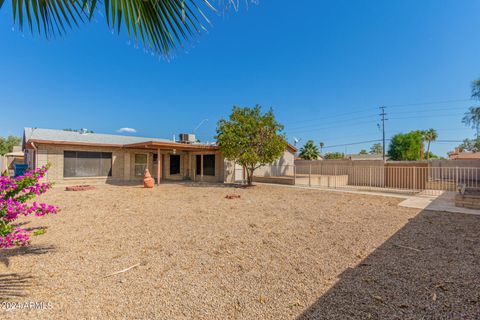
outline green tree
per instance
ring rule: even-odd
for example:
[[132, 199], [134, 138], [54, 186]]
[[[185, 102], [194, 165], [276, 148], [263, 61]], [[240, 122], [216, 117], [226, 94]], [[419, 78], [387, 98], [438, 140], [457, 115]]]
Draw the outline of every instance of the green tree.
[[422, 131], [412, 131], [406, 134], [400, 133], [393, 136], [390, 143], [389, 148], [388, 154], [391, 160], [404, 160], [411, 161], [420, 160], [422, 151], [423, 143], [423, 135]]
[[282, 132], [283, 126], [276, 121], [272, 109], [263, 114], [259, 105], [254, 108], [242, 108], [234, 106], [231, 114], [228, 120], [221, 119], [217, 125], [217, 133], [216, 137], [218, 145], [224, 156], [227, 160], [234, 161], [242, 166], [247, 173], [247, 180], [249, 185], [252, 185], [254, 170], [263, 165], [267, 165], [280, 158], [284, 151], [287, 145], [285, 136]]
[[435, 129], [431, 128], [424, 132], [424, 140], [427, 141], [427, 148], [426, 157], [428, 161], [430, 157], [430, 148], [431, 142], [435, 141], [438, 137], [438, 135]]
[[[462, 121], [466, 126], [470, 126], [471, 128], [476, 130], [476, 139], [480, 138], [480, 106], [473, 106], [468, 109], [463, 118]], [[472, 92], [471, 97], [475, 100], [480, 101], [480, 78], [472, 82]]]
[[12, 152], [14, 146], [20, 145], [21, 141], [21, 139], [20, 137], [9, 135], [11, 136], [5, 137], [7, 138], [1, 137], [0, 138], [0, 155], [4, 155], [7, 153]]
[[470, 107], [468, 111], [465, 114], [462, 120], [462, 121], [466, 126], [470, 126], [471, 128], [476, 130], [476, 137], [479, 138], [480, 136], [480, 107]]
[[463, 143], [459, 145], [460, 150], [464, 151], [462, 150], [473, 152], [478, 152], [480, 149], [480, 138], [476, 138], [478, 139], [464, 139]]
[[345, 157], [344, 153], [338, 152], [328, 152], [324, 155], [324, 159], [329, 160], [344, 159]]
[[[210, 0], [146, 0], [142, 1], [122, 0], [105, 0], [101, 2], [94, 0], [41, 0], [37, 1], [29, 0], [11, 0], [11, 7], [13, 20], [21, 32], [27, 27], [31, 33], [43, 34], [47, 38], [65, 34], [68, 30], [94, 20], [99, 16], [104, 16], [109, 29], [118, 33], [127, 31], [128, 36], [136, 42], [141, 42], [146, 49], [166, 55], [173, 49], [181, 47], [184, 41], [206, 29], [209, 22], [206, 12], [215, 12], [222, 9], [213, 7]], [[230, 6], [236, 6], [234, 1], [219, 1], [218, 4], [226, 9]], [[0, 0], [0, 10], [9, 1]], [[254, 0], [250, 0], [253, 4]]]
[[364, 155], [368, 154], [368, 151], [364, 149], [362, 149], [359, 153], [360, 155]]
[[319, 158], [320, 157], [320, 153], [318, 149], [313, 140], [308, 140], [300, 150], [299, 157], [305, 160], [315, 160]]
[[370, 154], [382, 154], [383, 152], [383, 148], [381, 143], [375, 143], [375, 145], [374, 143], [370, 149]]
[[320, 149], [320, 154], [322, 154], [323, 148], [325, 144], [323, 143], [325, 142], [321, 142], [319, 143]]

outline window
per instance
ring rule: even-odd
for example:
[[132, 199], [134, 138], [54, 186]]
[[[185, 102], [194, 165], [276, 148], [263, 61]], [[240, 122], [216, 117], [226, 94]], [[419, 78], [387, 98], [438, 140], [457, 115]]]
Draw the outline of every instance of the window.
[[64, 177], [87, 177], [108, 176], [112, 175], [112, 152], [96, 152], [74, 151], [64, 151]]
[[[206, 176], [215, 176], [215, 155], [203, 155], [203, 175]], [[196, 175], [200, 176], [201, 174], [201, 155], [197, 155], [196, 158]]]
[[215, 176], [215, 155], [204, 155], [203, 164], [203, 175], [211, 176]]
[[134, 172], [135, 176], [143, 176], [146, 168], [147, 168], [147, 155], [145, 154], [135, 154], [135, 159]]
[[180, 155], [170, 155], [170, 175], [179, 174], [180, 174]]

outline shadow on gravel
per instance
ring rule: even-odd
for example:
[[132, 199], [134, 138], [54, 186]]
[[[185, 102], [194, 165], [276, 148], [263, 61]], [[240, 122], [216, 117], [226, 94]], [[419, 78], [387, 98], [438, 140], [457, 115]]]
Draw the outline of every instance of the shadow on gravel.
[[55, 248], [52, 246], [40, 246], [31, 245], [23, 247], [17, 247], [9, 249], [0, 249], [0, 263], [4, 264], [8, 268], [10, 264], [9, 258], [14, 256], [31, 255], [37, 255], [44, 254], [48, 252], [53, 250]]
[[422, 211], [395, 234], [355, 267], [345, 270], [339, 277], [339, 281], [296, 319], [300, 320], [319, 319], [479, 319], [480, 312], [480, 216], [427, 211]]
[[31, 276], [23, 275], [15, 273], [8, 274], [0, 274], [0, 301], [10, 300], [11, 299], [26, 296], [26, 291], [30, 286], [31, 282], [33, 278]]

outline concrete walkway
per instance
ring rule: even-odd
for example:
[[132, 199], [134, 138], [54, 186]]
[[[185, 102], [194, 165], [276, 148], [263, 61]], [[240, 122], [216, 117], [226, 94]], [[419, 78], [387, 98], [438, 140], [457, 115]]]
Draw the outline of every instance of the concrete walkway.
[[444, 191], [437, 195], [429, 195], [420, 193], [420, 194], [410, 197], [400, 203], [399, 206], [419, 209], [426, 210], [439, 211], [443, 211], [452, 213], [456, 213], [471, 214], [480, 215], [480, 210], [471, 209], [459, 207], [455, 207], [455, 192]]

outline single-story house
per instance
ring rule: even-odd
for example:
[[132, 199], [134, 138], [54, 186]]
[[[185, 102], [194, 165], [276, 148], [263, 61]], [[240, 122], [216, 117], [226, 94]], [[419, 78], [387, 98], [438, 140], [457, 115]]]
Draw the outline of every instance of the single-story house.
[[448, 153], [449, 159], [452, 160], [480, 160], [480, 152], [467, 152], [463, 151], [459, 148], [455, 148], [455, 150], [453, 151]]
[[21, 164], [25, 163], [24, 156], [22, 149], [22, 146], [14, 146], [12, 152], [9, 152], [4, 155], [2, 162], [0, 165], [0, 173], [2, 173], [8, 170], [13, 170], [14, 165], [17, 164]]
[[[225, 160], [217, 145], [213, 144], [198, 143], [193, 135], [181, 134], [179, 141], [165, 139], [106, 134], [89, 133], [84, 130], [79, 132], [36, 128], [25, 128], [22, 145], [25, 152], [25, 162], [33, 169], [50, 163], [51, 166], [46, 177], [47, 181], [59, 183], [81, 183], [104, 182], [118, 183], [142, 181], [145, 169], [149, 170], [159, 184], [162, 179], [169, 180], [186, 180], [212, 182], [224, 182], [231, 183], [244, 180], [244, 172], [238, 165]], [[293, 165], [293, 160], [296, 149], [289, 144], [282, 157], [277, 162], [286, 165]]]

